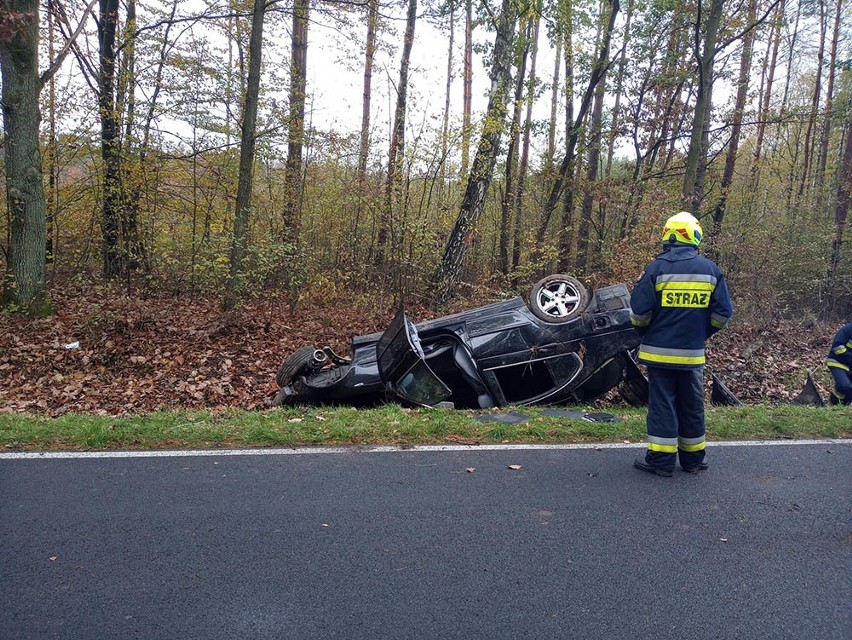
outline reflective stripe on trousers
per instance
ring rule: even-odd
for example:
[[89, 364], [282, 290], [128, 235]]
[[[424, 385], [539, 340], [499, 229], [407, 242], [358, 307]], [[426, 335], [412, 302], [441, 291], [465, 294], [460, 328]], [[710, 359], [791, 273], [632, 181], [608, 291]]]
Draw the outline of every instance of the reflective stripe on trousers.
[[706, 442], [705, 433], [703, 367], [687, 369], [671, 369], [648, 366], [649, 400], [647, 421], [648, 443], [647, 461], [664, 469], [673, 469], [679, 456], [682, 467], [694, 467], [704, 460]]
[[842, 368], [837, 366], [833, 366], [829, 360], [828, 368], [833, 378], [835, 387], [832, 393], [839, 403], [848, 404], [852, 404], [852, 375], [847, 368]]

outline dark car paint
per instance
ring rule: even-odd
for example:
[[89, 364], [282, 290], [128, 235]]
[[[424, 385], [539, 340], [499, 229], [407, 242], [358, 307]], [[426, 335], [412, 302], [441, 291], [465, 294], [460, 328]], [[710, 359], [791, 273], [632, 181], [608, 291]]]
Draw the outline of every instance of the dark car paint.
[[[384, 381], [377, 362], [377, 348], [384, 334], [377, 333], [353, 338], [351, 359], [348, 364], [329, 366], [317, 372], [299, 376], [279, 392], [276, 403], [340, 403], [361, 405], [401, 399], [393, 392], [403, 375], [423, 356], [437, 377], [452, 391], [449, 400], [457, 409], [516, 404], [551, 404], [567, 402], [589, 402], [601, 396], [627, 378], [633, 382], [635, 394], [647, 396], [646, 382], [628, 353], [639, 345], [639, 337], [630, 324], [629, 294], [625, 285], [619, 284], [595, 290], [585, 310], [575, 319], [561, 323], [544, 322], [536, 317], [520, 297], [414, 325], [420, 354], [404, 353], [400, 347], [388, 355]], [[553, 387], [547, 387], [549, 376], [553, 382]]]

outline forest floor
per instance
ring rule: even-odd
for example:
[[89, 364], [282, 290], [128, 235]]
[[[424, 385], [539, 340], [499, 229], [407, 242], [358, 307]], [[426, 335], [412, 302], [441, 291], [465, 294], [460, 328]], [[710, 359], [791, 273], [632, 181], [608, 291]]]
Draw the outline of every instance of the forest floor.
[[[174, 409], [230, 408], [265, 409], [277, 390], [273, 377], [284, 358], [299, 346], [330, 346], [339, 353], [348, 356], [351, 337], [383, 330], [393, 316], [393, 308], [341, 300], [300, 301], [294, 311], [281, 300], [247, 302], [234, 312], [222, 313], [216, 300], [164, 297], [130, 297], [109, 284], [55, 287], [50, 293], [59, 313], [51, 317], [33, 320], [9, 314], [0, 314], [0, 411], [58, 416], [68, 412], [119, 415]], [[735, 318], [728, 330], [712, 338], [708, 345], [708, 371], [715, 372], [744, 403], [788, 403], [801, 389], [810, 370], [824, 398], [828, 396], [830, 379], [824, 361], [837, 325], [800, 324], [787, 320], [751, 322]], [[435, 315], [421, 308], [406, 309], [416, 323]], [[450, 311], [472, 307], [469, 302]]]

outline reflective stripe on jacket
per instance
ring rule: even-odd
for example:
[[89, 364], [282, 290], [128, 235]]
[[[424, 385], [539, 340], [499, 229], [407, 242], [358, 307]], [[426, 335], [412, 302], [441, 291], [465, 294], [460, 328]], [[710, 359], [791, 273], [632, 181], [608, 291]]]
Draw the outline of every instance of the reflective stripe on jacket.
[[837, 333], [834, 338], [829, 352], [827, 364], [830, 367], [835, 367], [849, 372], [852, 368], [852, 321], [842, 327]]
[[733, 308], [723, 274], [716, 264], [701, 255], [690, 245], [677, 243], [665, 245], [664, 251], [650, 264], [634, 287], [631, 296], [631, 322], [643, 338], [639, 350], [638, 359], [647, 365], [675, 368], [702, 366], [705, 361], [704, 343], [709, 336], [727, 325], [733, 313]]

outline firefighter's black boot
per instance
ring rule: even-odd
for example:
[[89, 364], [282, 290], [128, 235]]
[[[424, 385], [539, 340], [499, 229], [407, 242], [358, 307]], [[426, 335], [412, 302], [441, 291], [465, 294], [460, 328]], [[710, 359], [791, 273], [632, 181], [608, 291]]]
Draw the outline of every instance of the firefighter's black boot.
[[682, 470], [687, 473], [696, 474], [709, 468], [709, 464], [703, 461], [695, 465], [686, 467], [682, 467]]
[[673, 473], [671, 470], [665, 469], [654, 465], [641, 458], [636, 458], [634, 461], [633, 466], [638, 469], [657, 475], [664, 477], [672, 477]]

